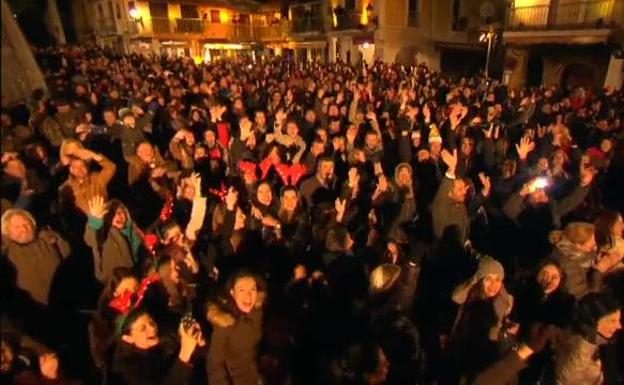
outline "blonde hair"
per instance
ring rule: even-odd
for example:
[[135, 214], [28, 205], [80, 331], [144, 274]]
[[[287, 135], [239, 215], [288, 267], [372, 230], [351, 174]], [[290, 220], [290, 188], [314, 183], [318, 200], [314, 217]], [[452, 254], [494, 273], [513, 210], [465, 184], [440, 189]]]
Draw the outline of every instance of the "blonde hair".
[[1, 221], [1, 232], [2, 236], [7, 236], [9, 232], [9, 224], [12, 218], [17, 215], [21, 215], [31, 222], [33, 229], [36, 229], [36, 222], [33, 216], [27, 210], [12, 208], [14, 209], [9, 209], [2, 214]]
[[70, 148], [75, 147], [79, 149], [83, 149], [84, 148], [81, 142], [75, 139], [65, 139], [61, 144], [59, 152], [60, 158], [63, 165], [68, 165], [71, 159], [70, 152]]
[[593, 224], [584, 222], [572, 222], [566, 226], [562, 233], [562, 236], [571, 242], [580, 245], [584, 244], [590, 240], [594, 235], [594, 230], [595, 228]]
[[371, 272], [370, 277], [370, 288], [372, 292], [383, 292], [389, 290], [393, 285], [398, 278], [401, 271], [401, 267], [391, 264], [386, 264], [381, 265], [377, 267]]

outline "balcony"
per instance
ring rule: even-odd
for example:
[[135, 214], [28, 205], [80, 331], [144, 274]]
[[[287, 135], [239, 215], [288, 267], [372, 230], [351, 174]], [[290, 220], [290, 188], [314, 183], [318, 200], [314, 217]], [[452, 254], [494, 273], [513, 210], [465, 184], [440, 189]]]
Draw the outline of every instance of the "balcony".
[[361, 24], [361, 20], [362, 12], [339, 10], [341, 11], [334, 11], [336, 15], [336, 23], [333, 28], [335, 31], [356, 30], [365, 29], [365, 26]]
[[174, 19], [153, 17], [144, 20], [143, 27], [139, 27], [140, 34], [144, 36], [154, 37], [164, 39], [185, 39], [189, 38], [202, 39], [221, 40], [235, 42], [250, 42], [271, 41], [283, 39], [287, 36], [289, 26], [286, 22], [274, 25], [242, 24], [220, 23], [212, 23], [202, 19], [180, 18]]
[[316, 32], [323, 33], [324, 29], [323, 25], [324, 23], [321, 15], [312, 15], [308, 16], [304, 16], [296, 18], [293, 18], [292, 25], [292, 33], [307, 33]]
[[506, 26], [508, 31], [547, 30], [569, 30], [613, 28], [622, 23], [622, 15], [624, 15], [624, 0], [593, 0], [570, 3], [562, 3], [555, 0], [551, 0], [550, 4], [526, 7], [516, 7], [509, 10]]
[[589, 0], [581, 2], [563, 2], [563, 0], [551, 0], [549, 4], [526, 7], [516, 7], [508, 10], [505, 30], [503, 37], [506, 43], [519, 44], [601, 44], [609, 41], [615, 29], [621, 27], [623, 23], [624, 7], [624, 0]]

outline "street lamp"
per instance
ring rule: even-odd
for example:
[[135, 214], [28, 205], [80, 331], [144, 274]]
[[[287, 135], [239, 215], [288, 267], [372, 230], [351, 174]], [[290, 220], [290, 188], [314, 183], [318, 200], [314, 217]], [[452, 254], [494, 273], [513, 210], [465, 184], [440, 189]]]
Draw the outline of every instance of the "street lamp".
[[479, 42], [487, 42], [487, 52], [485, 68], [485, 75], [489, 80], [489, 67], [490, 63], [491, 51], [493, 43], [497, 36], [496, 32], [493, 28], [489, 28], [488, 30], [481, 33], [479, 37]]
[[134, 22], [143, 26], [143, 20], [139, 10], [138, 9], [133, 3], [129, 8], [129, 14], [132, 19]]

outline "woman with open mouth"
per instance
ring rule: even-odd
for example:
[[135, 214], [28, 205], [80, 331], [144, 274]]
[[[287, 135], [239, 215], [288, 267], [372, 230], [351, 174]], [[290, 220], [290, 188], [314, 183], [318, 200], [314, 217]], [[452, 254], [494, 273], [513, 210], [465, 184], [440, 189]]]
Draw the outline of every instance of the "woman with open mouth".
[[113, 361], [113, 374], [110, 383], [132, 385], [148, 384], [177, 385], [185, 384], [191, 376], [193, 367], [191, 361], [194, 352], [197, 348], [205, 345], [200, 326], [196, 321], [188, 325], [181, 324], [179, 329], [180, 347], [176, 358], [174, 352], [166, 347], [164, 342], [160, 340], [157, 325], [152, 318], [146, 311], [139, 308], [131, 310], [127, 315], [119, 320], [120, 337]]
[[226, 284], [227, 296], [208, 306], [207, 317], [213, 326], [212, 338], [207, 360], [208, 380], [211, 385], [247, 384], [258, 384], [260, 380], [257, 358], [257, 347], [262, 335], [262, 308], [264, 296], [259, 280], [253, 274], [243, 271], [233, 274]]

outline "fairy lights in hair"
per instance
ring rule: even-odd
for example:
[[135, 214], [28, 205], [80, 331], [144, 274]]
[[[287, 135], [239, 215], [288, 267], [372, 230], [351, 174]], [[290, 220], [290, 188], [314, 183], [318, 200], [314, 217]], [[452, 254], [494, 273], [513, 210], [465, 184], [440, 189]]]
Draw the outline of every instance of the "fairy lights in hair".
[[139, 308], [145, 296], [145, 295], [151, 284], [158, 282], [160, 279], [160, 275], [156, 272], [142, 280], [138, 291], [135, 296], [131, 291], [127, 291], [115, 297], [109, 302], [109, 306], [119, 312], [120, 316], [118, 319], [118, 330], [117, 328], [118, 335], [122, 335], [127, 323], [128, 316], [132, 310]]
[[167, 193], [166, 200], [165, 204], [161, 210], [159, 217], [160, 221], [163, 222], [167, 221], [171, 216], [173, 214], [174, 200], [173, 196], [171, 193]]
[[215, 196], [221, 200], [223, 202], [225, 202], [225, 199], [227, 195], [227, 186], [222, 182], [220, 187], [219, 189], [211, 188], [207, 191], [212, 195]]

